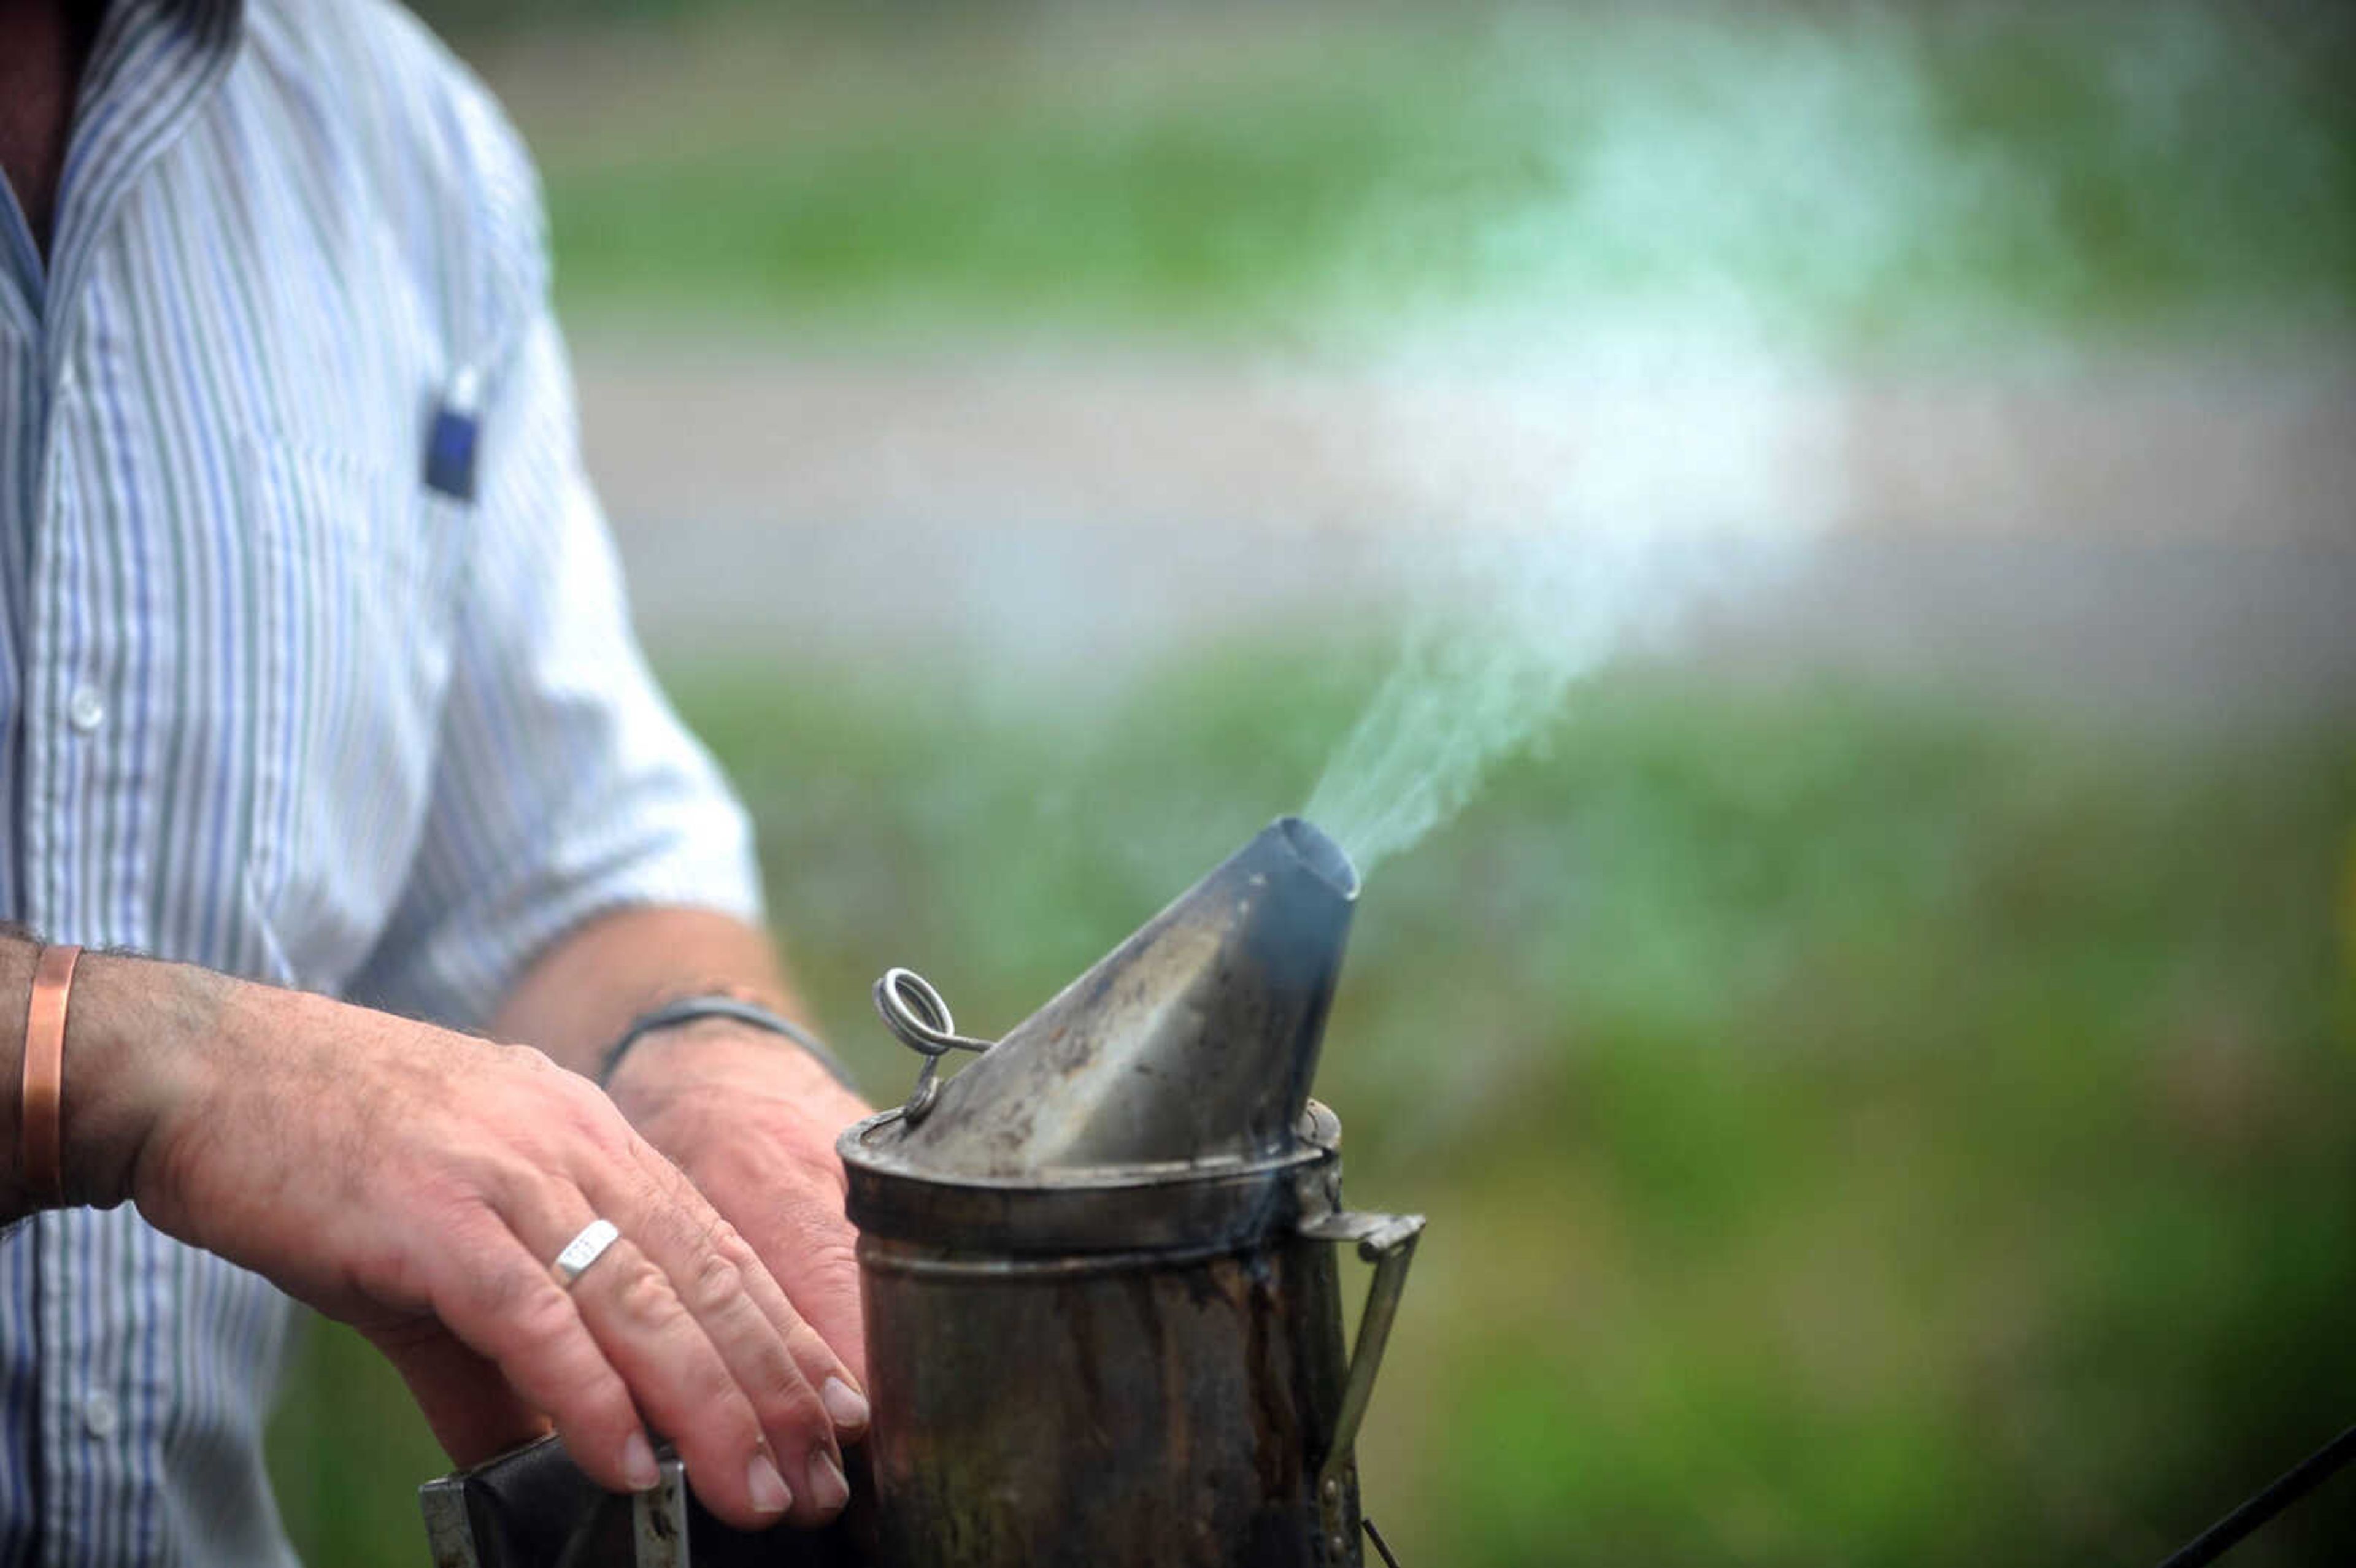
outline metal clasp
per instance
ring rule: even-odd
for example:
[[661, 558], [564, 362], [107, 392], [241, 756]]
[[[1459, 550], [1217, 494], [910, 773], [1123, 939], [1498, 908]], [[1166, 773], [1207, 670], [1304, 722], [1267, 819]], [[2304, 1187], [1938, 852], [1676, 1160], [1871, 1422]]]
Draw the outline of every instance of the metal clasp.
[[[1365, 1413], [1397, 1313], [1416, 1245], [1427, 1222], [1424, 1216], [1330, 1211], [1303, 1220], [1299, 1232], [1314, 1240], [1355, 1243], [1360, 1258], [1375, 1267], [1331, 1439], [1318, 1476], [1317, 1493], [1324, 1542], [1334, 1563], [1347, 1563], [1353, 1533], [1346, 1503], [1352, 1492], [1355, 1440]], [[1389, 1550], [1376, 1538], [1387, 1561]]]
[[996, 1042], [955, 1034], [955, 1022], [944, 998], [927, 980], [909, 968], [893, 967], [873, 984], [873, 1001], [884, 1023], [901, 1041], [926, 1058], [901, 1115], [909, 1126], [920, 1123], [930, 1113], [939, 1092], [938, 1066], [941, 1058], [953, 1049], [986, 1053]]

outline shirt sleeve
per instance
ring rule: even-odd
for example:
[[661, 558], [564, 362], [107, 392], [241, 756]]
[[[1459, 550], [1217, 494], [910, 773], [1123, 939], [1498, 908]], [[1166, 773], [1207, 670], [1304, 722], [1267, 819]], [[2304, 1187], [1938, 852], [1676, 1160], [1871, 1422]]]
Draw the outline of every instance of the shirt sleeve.
[[524, 325], [504, 363], [487, 368], [477, 501], [455, 520], [464, 545], [450, 684], [440, 722], [428, 813], [407, 882], [375, 951], [349, 992], [359, 1000], [464, 1028], [480, 1027], [538, 954], [579, 923], [618, 907], [656, 904], [699, 907], [757, 921], [762, 911], [747, 819], [708, 754], [680, 722], [651, 677], [631, 629], [617, 559], [580, 459], [570, 372], [552, 316], [543, 303]]

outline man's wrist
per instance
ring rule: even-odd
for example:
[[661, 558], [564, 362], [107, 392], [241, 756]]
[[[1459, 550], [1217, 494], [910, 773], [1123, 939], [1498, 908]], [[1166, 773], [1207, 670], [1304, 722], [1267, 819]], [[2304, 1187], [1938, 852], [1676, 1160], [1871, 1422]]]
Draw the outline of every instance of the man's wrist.
[[712, 1017], [648, 1033], [617, 1062], [605, 1085], [609, 1095], [634, 1123], [643, 1122], [674, 1103], [713, 1091], [730, 1093], [750, 1084], [818, 1103], [855, 1096], [826, 1065], [794, 1041], [725, 1018]]
[[134, 1197], [144, 1156], [159, 1126], [195, 1090], [236, 981], [193, 966], [87, 951], [80, 962], [67, 1018], [61, 1106], [65, 1197], [70, 1203], [106, 1208]]
[[[191, 967], [85, 951], [76, 966], [65, 1014], [58, 1109], [63, 1200], [68, 1204], [111, 1208], [131, 1197], [139, 1159], [166, 1110], [187, 1092], [223, 990], [235, 983]], [[33, 1192], [25, 1164], [23, 1070], [27, 1016], [41, 944], [29, 940], [0, 940], [0, 1006], [9, 1021], [0, 1033], [10, 1043], [0, 1068], [0, 1115], [10, 1133], [0, 1216], [19, 1216], [58, 1197]]]
[[819, 1064], [845, 1089], [855, 1089], [847, 1069], [814, 1032], [752, 997], [715, 990], [679, 997], [639, 1015], [604, 1052], [594, 1077], [601, 1087], [610, 1088], [616, 1072], [640, 1042], [655, 1035], [717, 1020], [734, 1024], [770, 1039], [779, 1046], [795, 1048]]

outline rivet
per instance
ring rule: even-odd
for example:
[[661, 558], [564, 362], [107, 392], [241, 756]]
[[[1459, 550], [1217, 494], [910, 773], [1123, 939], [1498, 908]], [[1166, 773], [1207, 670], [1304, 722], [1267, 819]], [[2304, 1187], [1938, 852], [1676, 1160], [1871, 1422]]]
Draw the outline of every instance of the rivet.
[[1323, 1496], [1326, 1501], [1331, 1502], [1338, 1500], [1340, 1493], [1340, 1485], [1336, 1477], [1327, 1477], [1323, 1484]]

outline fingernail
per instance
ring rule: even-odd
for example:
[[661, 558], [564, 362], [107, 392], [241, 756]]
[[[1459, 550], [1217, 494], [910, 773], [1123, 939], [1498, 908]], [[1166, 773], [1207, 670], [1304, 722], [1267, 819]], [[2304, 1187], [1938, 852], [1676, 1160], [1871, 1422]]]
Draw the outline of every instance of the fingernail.
[[656, 1459], [644, 1433], [633, 1432], [626, 1441], [622, 1453], [622, 1468], [626, 1484], [635, 1491], [650, 1491], [659, 1484], [660, 1475]]
[[821, 1390], [822, 1403], [838, 1429], [854, 1432], [864, 1430], [871, 1418], [871, 1409], [868, 1400], [839, 1377], [829, 1377]]
[[777, 1468], [766, 1454], [755, 1452], [748, 1466], [747, 1474], [750, 1497], [756, 1510], [766, 1515], [782, 1514], [792, 1503], [792, 1495]]
[[821, 1446], [813, 1449], [808, 1473], [813, 1504], [823, 1513], [831, 1513], [841, 1509], [849, 1499], [849, 1485], [839, 1464], [829, 1448]]

